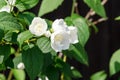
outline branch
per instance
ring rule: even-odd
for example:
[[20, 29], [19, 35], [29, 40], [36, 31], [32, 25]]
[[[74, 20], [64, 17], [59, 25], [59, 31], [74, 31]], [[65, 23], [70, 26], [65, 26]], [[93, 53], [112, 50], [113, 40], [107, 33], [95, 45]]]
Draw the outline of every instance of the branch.
[[[94, 12], [91, 8], [90, 11], [89, 10], [85, 17], [87, 19], [91, 16], [95, 15], [95, 10]], [[108, 0], [104, 0], [100, 3], [103, 5], [105, 5], [106, 4]]]
[[93, 22], [94, 25], [98, 24], [98, 23], [108, 20], [105, 18], [101, 18]]

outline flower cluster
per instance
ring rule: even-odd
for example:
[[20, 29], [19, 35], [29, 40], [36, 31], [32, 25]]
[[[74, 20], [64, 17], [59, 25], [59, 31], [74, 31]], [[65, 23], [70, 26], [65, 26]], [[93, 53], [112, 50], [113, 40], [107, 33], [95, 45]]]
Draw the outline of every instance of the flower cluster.
[[51, 33], [48, 29], [47, 31], [47, 24], [45, 20], [39, 17], [35, 17], [32, 21], [31, 25], [29, 27], [30, 32], [36, 36], [39, 36], [37, 37], [44, 35], [47, 37], [50, 37], [51, 43], [51, 47], [57, 52], [61, 52], [63, 50], [69, 49], [70, 44], [73, 44], [78, 43], [77, 28], [73, 26], [68, 26], [63, 19], [56, 19], [52, 24], [52, 31]]
[[5, 0], [6, 1], [6, 5], [1, 8], [0, 11], [1, 12], [5, 11], [9, 13], [13, 10], [13, 6], [15, 5], [16, 0], [7, 0], [9, 1]]

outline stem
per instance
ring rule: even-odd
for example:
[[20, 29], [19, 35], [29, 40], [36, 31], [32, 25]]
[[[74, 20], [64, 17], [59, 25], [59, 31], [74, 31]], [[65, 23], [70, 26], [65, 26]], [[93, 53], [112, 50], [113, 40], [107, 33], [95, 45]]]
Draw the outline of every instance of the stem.
[[8, 76], [8, 79], [6, 80], [12, 80], [12, 76], [13, 74], [11, 69]]
[[76, 0], [73, 0], [72, 6], [71, 15], [73, 15], [75, 7]]
[[[65, 56], [64, 54], [63, 61], [66, 62], [67, 58], [66, 54]], [[61, 76], [61, 80], [64, 80], [64, 74], [62, 72]]]

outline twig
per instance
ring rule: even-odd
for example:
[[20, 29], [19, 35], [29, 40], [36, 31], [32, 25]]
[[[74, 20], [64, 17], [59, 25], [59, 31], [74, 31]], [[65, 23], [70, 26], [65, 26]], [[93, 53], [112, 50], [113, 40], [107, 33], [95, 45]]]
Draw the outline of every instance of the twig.
[[[85, 17], [87, 19], [91, 16], [95, 15], [95, 10], [94, 12], [91, 8], [90, 11], [89, 10]], [[105, 5], [108, 0], [104, 0], [100, 3], [103, 5]]]
[[13, 74], [11, 69], [8, 76], [8, 79], [6, 80], [11, 80], [12, 78], [12, 76]]
[[98, 23], [108, 20], [105, 18], [101, 18], [93, 22], [94, 25], [98, 24]]

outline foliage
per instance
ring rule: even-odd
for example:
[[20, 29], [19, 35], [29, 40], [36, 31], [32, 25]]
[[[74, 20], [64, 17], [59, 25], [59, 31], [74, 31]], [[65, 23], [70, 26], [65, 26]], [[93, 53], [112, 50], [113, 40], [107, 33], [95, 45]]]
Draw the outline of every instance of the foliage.
[[[68, 16], [64, 19], [57, 19], [53, 21], [46, 19], [41, 18], [41, 16], [45, 15], [53, 11], [59, 7], [65, 1], [63, 0], [0, 0], [0, 72], [5, 71], [10, 69], [10, 73], [7, 80], [11, 80], [11, 72], [12, 72], [15, 79], [16, 80], [26, 80], [26, 74], [29, 76], [30, 80], [34, 80], [37, 78], [44, 80], [46, 79], [53, 80], [71, 80], [74, 78], [79, 78], [84, 77], [79, 71], [69, 64], [67, 62], [67, 58], [72, 58], [78, 61], [84, 65], [89, 66], [89, 61], [87, 53], [86, 49], [85, 51], [85, 46], [89, 38], [90, 34], [90, 30], [89, 26], [93, 25], [96, 30], [95, 24], [84, 17], [83, 17], [76, 13], [74, 9], [74, 5], [76, 4], [76, 0], [73, 0], [73, 3], [71, 12], [71, 16]], [[101, 3], [101, 0], [83, 0], [86, 5], [101, 17], [104, 18], [107, 18], [104, 7]], [[118, 51], [114, 53], [110, 61], [110, 74], [113, 75], [118, 72], [120, 71], [120, 63], [119, 56], [120, 50], [118, 50]], [[107, 76], [107, 74], [103, 71], [101, 71], [96, 73], [89, 78], [92, 80], [105, 80]], [[41, 1], [41, 5], [38, 12], [38, 16], [31, 12], [29, 12], [29, 9], [33, 8], [34, 6], [38, 5]], [[0, 74], [0, 79], [5, 80], [7, 78], [4, 74]], [[58, 26], [57, 28], [53, 26]], [[118, 17], [117, 20], [119, 19]]]

